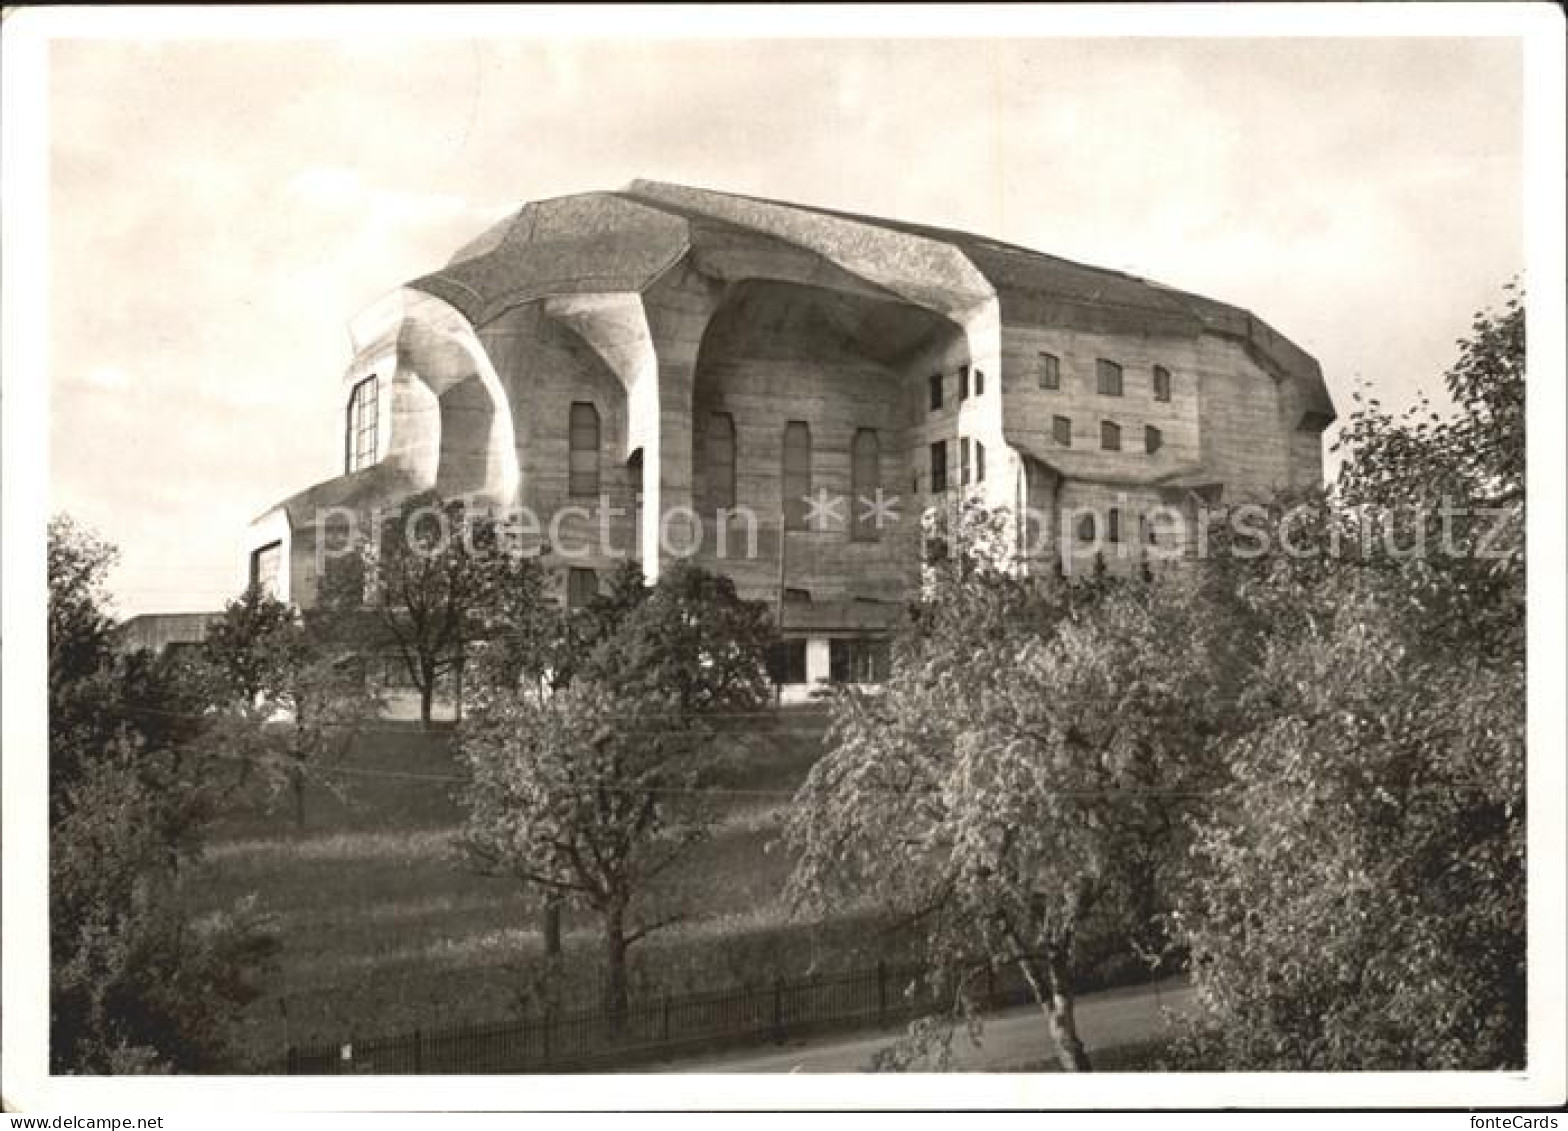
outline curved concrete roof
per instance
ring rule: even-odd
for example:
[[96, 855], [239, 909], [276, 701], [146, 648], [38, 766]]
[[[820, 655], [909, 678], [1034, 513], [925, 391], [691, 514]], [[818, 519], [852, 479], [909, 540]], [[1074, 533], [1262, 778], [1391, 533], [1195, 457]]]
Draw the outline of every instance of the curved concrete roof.
[[445, 267], [410, 284], [450, 302], [477, 326], [515, 305], [551, 295], [642, 290], [687, 254], [731, 277], [744, 277], [750, 251], [808, 256], [815, 274], [953, 313], [992, 298], [1000, 302], [1003, 322], [1068, 322], [1094, 316], [1128, 319], [1176, 332], [1217, 334], [1239, 341], [1263, 367], [1296, 381], [1301, 389], [1303, 419], [1321, 428], [1336, 416], [1317, 361], [1248, 311], [1123, 273], [1089, 266], [966, 232], [639, 179], [619, 192], [593, 192], [530, 203], [462, 248]]

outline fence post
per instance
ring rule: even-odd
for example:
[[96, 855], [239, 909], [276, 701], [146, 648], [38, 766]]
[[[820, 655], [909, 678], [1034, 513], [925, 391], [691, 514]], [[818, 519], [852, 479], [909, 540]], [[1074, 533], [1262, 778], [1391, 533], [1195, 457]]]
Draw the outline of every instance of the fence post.
[[887, 1009], [887, 973], [885, 960], [879, 959], [876, 968], [878, 1011], [878, 1025], [885, 1024]]
[[775, 978], [773, 989], [773, 1024], [776, 1043], [782, 1044], [785, 1039], [783, 995], [784, 985], [782, 978]]

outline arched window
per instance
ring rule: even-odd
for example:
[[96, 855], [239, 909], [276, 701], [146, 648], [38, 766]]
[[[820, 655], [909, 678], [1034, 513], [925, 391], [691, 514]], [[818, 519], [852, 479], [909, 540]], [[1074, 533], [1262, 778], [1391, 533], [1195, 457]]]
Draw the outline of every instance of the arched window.
[[878, 494], [881, 486], [880, 465], [880, 444], [878, 434], [874, 429], [858, 429], [853, 439], [851, 469], [851, 497], [849, 504], [853, 516], [852, 539], [856, 541], [877, 541], [881, 535], [875, 518], [879, 510]]
[[736, 501], [736, 460], [734, 423], [731, 414], [714, 412], [710, 415], [706, 439], [707, 459], [707, 479], [709, 490], [710, 506], [715, 512], [734, 508]]
[[348, 402], [345, 447], [347, 472], [352, 473], [376, 463], [378, 448], [379, 399], [379, 384], [377, 376], [373, 374], [354, 385]]
[[782, 492], [785, 528], [791, 530], [806, 530], [807, 499], [811, 493], [811, 440], [809, 426], [803, 421], [791, 421], [786, 424], [783, 440]]
[[569, 425], [569, 494], [573, 496], [597, 496], [600, 492], [600, 416], [593, 404], [586, 402], [575, 402], [571, 405]]
[[1153, 369], [1153, 394], [1156, 401], [1167, 402], [1171, 400], [1171, 374], [1166, 368], [1156, 365]]

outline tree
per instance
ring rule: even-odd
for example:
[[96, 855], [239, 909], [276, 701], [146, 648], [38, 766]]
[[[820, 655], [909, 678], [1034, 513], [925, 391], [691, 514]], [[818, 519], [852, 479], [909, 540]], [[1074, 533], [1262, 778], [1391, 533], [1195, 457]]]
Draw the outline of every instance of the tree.
[[212, 776], [204, 685], [185, 664], [143, 653], [126, 656], [113, 651], [102, 581], [114, 557], [112, 548], [64, 517], [49, 528], [51, 1068], [57, 1072], [114, 1072], [209, 1068], [221, 1063], [224, 1025], [229, 1012], [257, 996], [257, 980], [276, 944], [249, 906], [225, 913], [193, 921], [186, 911], [189, 886], [199, 881], [200, 834], [219, 800]]
[[304, 827], [306, 784], [318, 767], [347, 753], [370, 706], [355, 660], [312, 630], [296, 609], [253, 585], [226, 607], [223, 617], [209, 629], [205, 649], [226, 709], [216, 722], [248, 771], [257, 771], [273, 792], [288, 791], [292, 796], [296, 824]]
[[1510, 296], [1501, 315], [1480, 314], [1447, 380], [1457, 411], [1444, 418], [1423, 405], [1397, 418], [1363, 398], [1341, 434], [1347, 457], [1334, 496], [1296, 542], [1311, 554], [1271, 552], [1244, 560], [1222, 552], [1208, 565], [1215, 591], [1226, 594], [1227, 622], [1248, 640], [1248, 672], [1233, 724], [1212, 750], [1226, 782], [1196, 832], [1191, 873], [1171, 922], [1191, 955], [1200, 1011], [1179, 1051], [1189, 1065], [1246, 1069], [1490, 1069], [1523, 1065], [1525, 1032], [1525, 725], [1523, 507], [1524, 313]]
[[763, 705], [769, 692], [764, 660], [773, 635], [764, 609], [739, 600], [730, 581], [681, 564], [670, 571], [650, 590], [626, 574], [586, 617], [570, 615], [561, 620], [578, 638], [599, 640], [573, 668], [569, 681], [544, 694], [533, 686], [490, 686], [471, 712], [461, 742], [470, 775], [463, 843], [473, 864], [490, 874], [512, 877], [550, 901], [572, 903], [598, 916], [604, 937], [606, 1011], [617, 1022], [627, 1009], [627, 953], [632, 946], [679, 915], [679, 908], [659, 907], [654, 883], [678, 864], [705, 833], [713, 813], [699, 793], [708, 766], [706, 714]]
[[1017, 576], [985, 554], [958, 549], [948, 562], [930, 568], [925, 594], [896, 646], [893, 675], [878, 695], [847, 690], [834, 697], [827, 755], [815, 765], [791, 807], [784, 838], [799, 854], [789, 893], [802, 913], [830, 915], [840, 902], [873, 894], [925, 935], [934, 979], [968, 1003], [974, 978], [999, 965], [1017, 965], [1031, 988], [1065, 1070], [1091, 1067], [1074, 1021], [1079, 936], [1093, 913], [1121, 922], [1128, 941], [1146, 931], [1158, 909], [1156, 876], [1178, 833], [1181, 807], [1193, 787], [1192, 747], [1205, 718], [1190, 708], [1208, 688], [1207, 632], [1193, 593], [1178, 588], [1122, 585], [1103, 579], [1083, 585]]
[[442, 678], [451, 675], [460, 680], [469, 645], [483, 633], [480, 612], [518, 559], [505, 551], [496, 523], [460, 503], [428, 493], [410, 499], [405, 514], [386, 522], [361, 549], [365, 577], [369, 578], [370, 603], [384, 632], [396, 648], [419, 695], [421, 723], [430, 726], [435, 693]]

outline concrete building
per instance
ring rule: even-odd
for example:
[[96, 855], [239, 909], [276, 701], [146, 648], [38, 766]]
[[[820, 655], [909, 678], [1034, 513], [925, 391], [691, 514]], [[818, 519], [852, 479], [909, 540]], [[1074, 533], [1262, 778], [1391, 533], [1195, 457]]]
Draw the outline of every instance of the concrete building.
[[156, 653], [187, 654], [202, 647], [212, 626], [222, 618], [222, 612], [179, 612], [142, 614], [128, 618], [117, 627], [115, 641], [120, 650], [128, 652], [144, 649]]
[[249, 575], [304, 606], [315, 598], [321, 516], [390, 506], [422, 489], [528, 509], [548, 540], [565, 600], [584, 600], [620, 556], [636, 557], [649, 577], [678, 555], [730, 574], [744, 595], [778, 602], [796, 679], [869, 677], [881, 662], [874, 644], [921, 575], [921, 512], [964, 496], [1031, 520], [1014, 524], [1020, 561], [1084, 570], [1097, 552], [1119, 570], [1182, 541], [1181, 517], [1198, 503], [1321, 481], [1321, 432], [1335, 417], [1317, 362], [1245, 309], [965, 233], [642, 180], [623, 188], [530, 203], [459, 250], [445, 266], [389, 295], [351, 323], [354, 357], [343, 377], [344, 474], [285, 500], [254, 521], [247, 546]]

